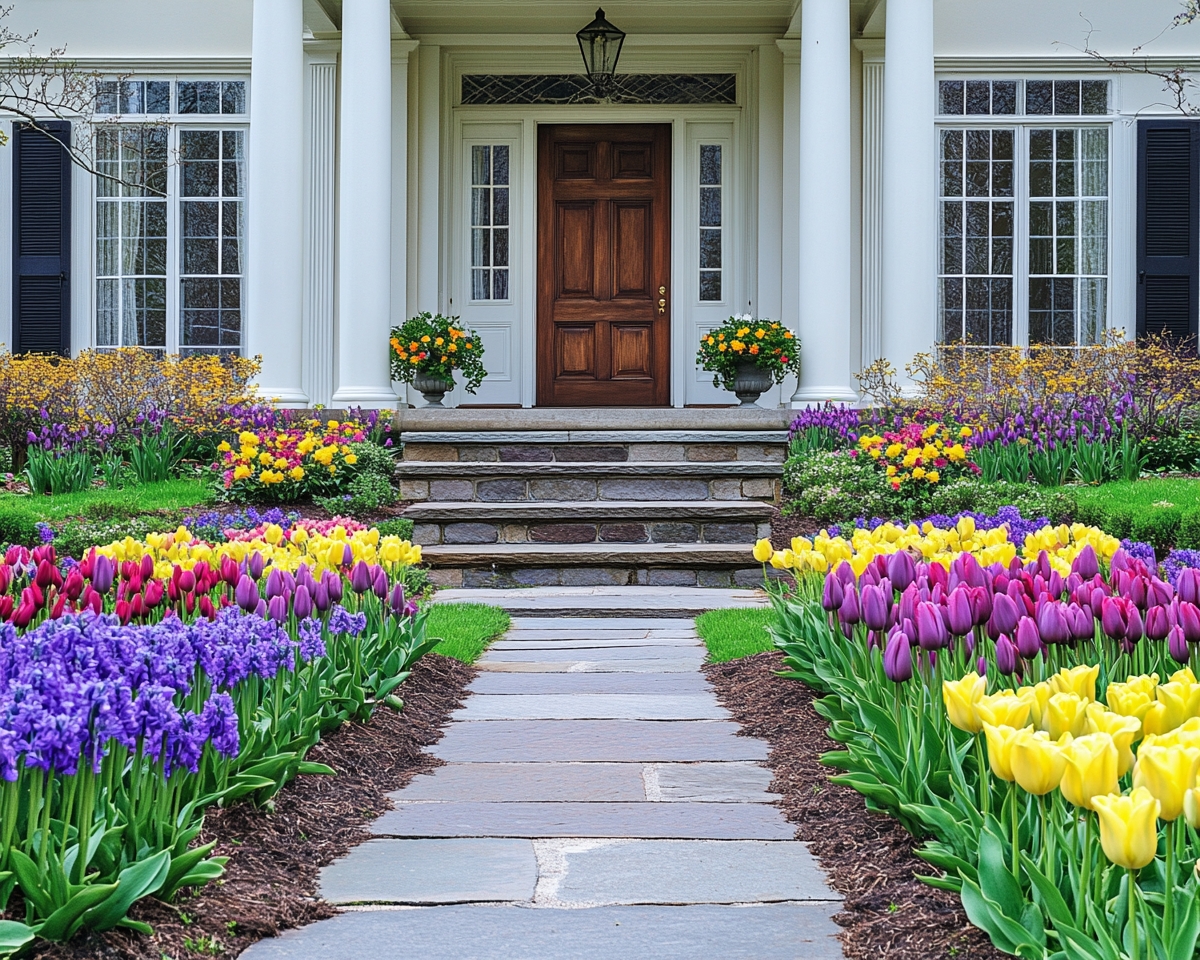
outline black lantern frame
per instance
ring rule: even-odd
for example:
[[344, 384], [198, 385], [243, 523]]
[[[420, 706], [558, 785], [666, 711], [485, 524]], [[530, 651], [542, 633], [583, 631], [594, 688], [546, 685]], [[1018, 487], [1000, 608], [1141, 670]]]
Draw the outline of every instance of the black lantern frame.
[[604, 99], [612, 92], [614, 74], [626, 34], [607, 21], [602, 8], [596, 10], [595, 19], [576, 34], [587, 73], [591, 80], [597, 97]]

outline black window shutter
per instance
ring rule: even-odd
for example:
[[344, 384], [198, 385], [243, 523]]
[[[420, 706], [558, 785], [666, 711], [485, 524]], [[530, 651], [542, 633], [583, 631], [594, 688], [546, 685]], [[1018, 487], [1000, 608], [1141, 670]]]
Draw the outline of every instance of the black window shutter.
[[57, 121], [40, 124], [51, 136], [26, 125], [15, 125], [13, 140], [13, 352], [70, 355], [70, 310], [71, 160], [62, 144], [70, 138], [70, 123]]
[[1137, 335], [1166, 334], [1176, 339], [1197, 338], [1200, 297], [1200, 121], [1181, 119], [1139, 120], [1138, 143]]

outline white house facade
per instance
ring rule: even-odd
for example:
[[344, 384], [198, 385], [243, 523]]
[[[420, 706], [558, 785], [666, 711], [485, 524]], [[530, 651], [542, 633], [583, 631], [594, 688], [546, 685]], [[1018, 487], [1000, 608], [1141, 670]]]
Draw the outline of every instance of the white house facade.
[[[394, 406], [399, 396], [388, 369], [389, 328], [422, 310], [458, 316], [481, 335], [489, 374], [475, 396], [456, 391], [446, 403], [491, 406], [713, 406], [732, 402], [694, 362], [699, 335], [736, 313], [781, 320], [802, 338], [801, 374], [762, 398], [763, 406], [858, 400], [855, 373], [882, 356], [898, 368], [939, 341], [1018, 345], [1095, 343], [1108, 329], [1196, 336], [1199, 287], [1200, 122], [1179, 109], [1155, 72], [1200, 69], [1200, 24], [1170, 28], [1178, 0], [613, 0], [604, 15], [626, 34], [609, 95], [595, 97], [575, 34], [596, 15], [591, 2], [529, 0], [19, 0], [9, 20], [103, 77], [92, 139], [96, 165], [126, 183], [96, 178], [0, 116], [11, 141], [1, 150], [0, 339], [16, 351], [125, 346], [262, 355], [261, 390], [291, 406]], [[141, 179], [162, 188], [153, 194], [124, 185]]]

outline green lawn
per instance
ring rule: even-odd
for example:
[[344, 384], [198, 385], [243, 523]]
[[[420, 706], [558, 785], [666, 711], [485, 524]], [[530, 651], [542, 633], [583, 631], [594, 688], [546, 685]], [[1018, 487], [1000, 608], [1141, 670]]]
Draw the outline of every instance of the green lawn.
[[1080, 486], [1069, 488], [1080, 504], [1092, 504], [1130, 509], [1136, 509], [1169, 504], [1187, 511], [1200, 506], [1200, 480], [1174, 477], [1153, 477], [1131, 482], [1114, 482], [1096, 486]]
[[456, 659], [468, 664], [473, 663], [483, 652], [491, 641], [508, 629], [510, 622], [509, 613], [499, 608], [479, 603], [440, 603], [431, 605], [426, 623], [427, 636], [442, 637], [442, 642], [435, 647], [433, 652]]
[[733, 608], [711, 611], [703, 614], [695, 620], [697, 631], [706, 644], [711, 662], [719, 663], [774, 649], [774, 645], [765, 628], [773, 619], [773, 611], [769, 608]]
[[34, 515], [40, 520], [52, 521], [74, 516], [86, 516], [102, 519], [117, 516], [132, 516], [164, 509], [178, 510], [204, 503], [212, 497], [208, 485], [196, 480], [174, 479], [158, 483], [147, 484], [116, 490], [97, 488], [77, 493], [50, 496], [6, 493], [0, 494], [0, 511], [9, 512], [18, 511]]

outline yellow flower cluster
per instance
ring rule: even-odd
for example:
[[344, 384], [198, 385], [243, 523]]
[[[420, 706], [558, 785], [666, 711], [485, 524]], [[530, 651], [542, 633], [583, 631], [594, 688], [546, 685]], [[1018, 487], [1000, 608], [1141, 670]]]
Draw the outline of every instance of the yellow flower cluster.
[[[1184, 814], [1193, 827], [1200, 827], [1200, 686], [1190, 668], [1180, 669], [1162, 684], [1156, 674], [1129, 677], [1125, 683], [1109, 683], [1104, 704], [1096, 700], [1098, 666], [1083, 665], [1061, 671], [1042, 683], [987, 695], [985, 679], [971, 672], [960, 680], [943, 682], [943, 698], [950, 724], [973, 735], [984, 733], [991, 774], [1039, 797], [1058, 789], [1072, 805], [1099, 813], [1102, 845], [1108, 858], [1120, 866], [1139, 869], [1152, 861], [1158, 846], [1156, 819], [1172, 822]], [[1132, 770], [1132, 793], [1121, 796], [1119, 780]], [[1141, 740], [1135, 757], [1132, 745]]]
[[922, 426], [913, 422], [899, 431], [882, 434], [865, 434], [859, 437], [858, 444], [861, 451], [879, 463], [893, 489], [899, 489], [903, 482], [910, 480], [938, 484], [948, 466], [957, 468], [967, 466], [969, 461], [968, 447], [962, 443], [972, 435], [971, 427], [961, 427], [955, 439], [950, 428], [938, 421]]
[[376, 528], [349, 533], [341, 526], [334, 527], [327, 535], [311, 534], [302, 526], [294, 527], [289, 540], [278, 525], [268, 525], [259, 539], [214, 544], [198, 539], [182, 525], [173, 532], [149, 534], [143, 542], [129, 537], [98, 548], [96, 552], [118, 562], [128, 560], [139, 561], [148, 554], [155, 563], [155, 575], [161, 578], [170, 578], [174, 564], [189, 570], [201, 560], [216, 568], [226, 556], [239, 563], [257, 551], [263, 558], [265, 566], [275, 566], [293, 573], [304, 562], [315, 572], [342, 567], [346, 546], [350, 547], [354, 562], [361, 560], [371, 564], [380, 564], [388, 569], [421, 563], [421, 547], [393, 535], [381, 536]]
[[[768, 540], [759, 540], [754, 549], [754, 559], [780, 569], [792, 569], [797, 575], [808, 572], [825, 573], [847, 560], [858, 576], [875, 557], [906, 550], [926, 562], [938, 562], [947, 568], [960, 553], [971, 552], [984, 567], [996, 562], [1006, 565], [1018, 554], [1017, 546], [1009, 540], [1007, 528], [1003, 526], [987, 531], [979, 530], [971, 517], [961, 517], [954, 528], [940, 529], [927, 520], [920, 528], [915, 523], [904, 526], [886, 523], [873, 530], [855, 529], [850, 538], [831, 537], [824, 530], [811, 539], [802, 537], [793, 538], [790, 549], [775, 552]], [[1108, 562], [1121, 543], [1098, 528], [1077, 524], [1045, 527], [1025, 537], [1020, 556], [1026, 561], [1036, 559], [1043, 549], [1048, 555], [1051, 566], [1065, 576], [1069, 574], [1072, 562], [1087, 545], [1091, 545], [1099, 558]]]
[[358, 459], [349, 443], [365, 441], [366, 431], [359, 422], [330, 420], [326, 424], [310, 419], [299, 429], [263, 429], [258, 431], [242, 430], [236, 438], [237, 448], [227, 440], [217, 446], [223, 467], [223, 479], [226, 490], [240, 488], [241, 494], [252, 495], [255, 484], [267, 488], [290, 481], [289, 489], [278, 499], [293, 499], [302, 493], [312, 492], [309, 474], [319, 466], [332, 478], [341, 467], [356, 465]]

